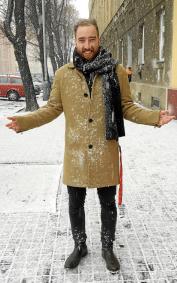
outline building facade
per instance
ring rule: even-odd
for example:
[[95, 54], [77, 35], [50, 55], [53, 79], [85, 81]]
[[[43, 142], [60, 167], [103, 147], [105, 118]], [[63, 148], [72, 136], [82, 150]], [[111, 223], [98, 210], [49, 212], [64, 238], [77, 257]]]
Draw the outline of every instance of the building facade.
[[8, 41], [7, 36], [6, 38], [0, 29], [0, 74], [15, 74], [17, 71], [18, 70], [17, 65], [15, 58], [14, 52], [12, 44]]
[[177, 0], [153, 0], [149, 1], [135, 0], [125, 0], [121, 1], [109, 0], [89, 0], [90, 17], [96, 18], [100, 30], [101, 40], [102, 44], [111, 51], [114, 57], [126, 68], [130, 66], [133, 72], [131, 86], [132, 93], [136, 101], [149, 108], [168, 109], [171, 114], [177, 115], [177, 54], [175, 46], [177, 43]]
[[100, 34], [102, 34], [116, 13], [118, 9], [123, 2], [123, 0], [112, 0], [108, 1], [102, 0], [90, 0], [89, 3], [89, 13], [91, 16], [91, 17], [96, 19], [98, 23]]
[[[15, 57], [14, 52], [14, 48], [12, 44], [8, 39], [3, 33], [0, 29], [0, 74], [19, 74], [19, 71], [18, 64]], [[38, 52], [38, 48], [37, 44], [31, 44], [28, 42], [26, 51], [29, 65], [31, 73], [34, 74], [41, 74], [41, 78], [42, 76], [42, 70], [41, 65], [38, 58], [39, 57]], [[50, 61], [48, 62], [49, 74], [53, 74], [52, 66]]]

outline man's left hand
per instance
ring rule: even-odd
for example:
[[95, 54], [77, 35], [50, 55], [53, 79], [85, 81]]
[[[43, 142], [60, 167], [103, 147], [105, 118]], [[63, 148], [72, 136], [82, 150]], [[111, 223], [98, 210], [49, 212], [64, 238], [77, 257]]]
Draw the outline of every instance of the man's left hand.
[[176, 116], [169, 115], [168, 111], [163, 110], [161, 111], [160, 112], [159, 122], [158, 126], [160, 126], [164, 125], [168, 123], [172, 120], [176, 118]]

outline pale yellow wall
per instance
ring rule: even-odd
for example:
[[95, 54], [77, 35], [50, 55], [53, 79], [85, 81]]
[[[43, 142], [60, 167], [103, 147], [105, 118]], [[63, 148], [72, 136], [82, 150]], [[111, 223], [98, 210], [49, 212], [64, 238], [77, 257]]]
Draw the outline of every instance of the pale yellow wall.
[[171, 78], [171, 87], [173, 88], [177, 88], [177, 31], [177, 0], [174, 0], [173, 2], [174, 7], [173, 12], [173, 28], [172, 51], [172, 61]]
[[89, 13], [91, 18], [95, 18], [97, 21], [100, 33], [100, 36], [102, 33], [110, 22], [113, 17], [119, 8], [123, 1], [124, 0], [90, 0], [89, 3]]
[[14, 50], [12, 45], [0, 30], [0, 74], [5, 74], [16, 73], [18, 69], [14, 54]]
[[[151, 101], [152, 97], [156, 97], [159, 98], [160, 102], [160, 107], [161, 109], [165, 109], [167, 108], [166, 99], [167, 88], [162, 86], [158, 86], [144, 83], [141, 83], [131, 82], [130, 87], [131, 87], [131, 91], [133, 98], [136, 102], [140, 102], [143, 105], [149, 108], [151, 108]], [[141, 102], [139, 101], [138, 100], [138, 93], [141, 93]]]

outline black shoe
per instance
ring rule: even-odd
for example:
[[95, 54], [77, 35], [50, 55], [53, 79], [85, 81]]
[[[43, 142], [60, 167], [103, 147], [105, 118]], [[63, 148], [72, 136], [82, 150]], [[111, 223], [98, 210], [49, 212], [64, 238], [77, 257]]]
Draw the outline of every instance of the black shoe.
[[118, 260], [113, 252], [113, 249], [112, 248], [108, 248], [106, 249], [102, 249], [102, 256], [104, 259], [105, 260], [107, 269], [112, 273], [115, 273], [119, 271], [120, 267], [119, 261]]
[[77, 267], [80, 262], [81, 258], [87, 255], [88, 252], [86, 244], [82, 244], [82, 245], [75, 246], [75, 247], [73, 251], [66, 260], [64, 266], [66, 268], [73, 268]]

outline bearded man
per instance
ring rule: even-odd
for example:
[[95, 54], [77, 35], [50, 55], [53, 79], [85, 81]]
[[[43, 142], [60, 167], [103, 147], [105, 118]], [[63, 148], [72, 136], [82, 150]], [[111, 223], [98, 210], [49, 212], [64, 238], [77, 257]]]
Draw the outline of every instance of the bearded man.
[[117, 215], [117, 209], [115, 201], [116, 187], [119, 183], [119, 148], [118, 144], [119, 138], [125, 135], [124, 124], [124, 118], [136, 123], [154, 126], [160, 126], [167, 123], [176, 117], [168, 115], [167, 111], [154, 111], [142, 108], [134, 104], [131, 95], [126, 70], [114, 60], [109, 52], [100, 45], [98, 25], [94, 19], [82, 19], [76, 24], [74, 29], [75, 35], [75, 49], [73, 55], [73, 62], [65, 65], [58, 69], [55, 76], [50, 97], [46, 105], [31, 114], [20, 116], [8, 117], [12, 121], [6, 126], [17, 132], [22, 132], [42, 125], [51, 121], [64, 112], [66, 122], [65, 137], [64, 171], [63, 178], [63, 183], [66, 184], [69, 196], [69, 212], [72, 234], [75, 246], [73, 251], [66, 260], [65, 264], [65, 268], [75, 268], [83, 257], [88, 253], [86, 242], [85, 218], [84, 205], [86, 194], [86, 188], [97, 188], [98, 195], [101, 206], [101, 233], [102, 255], [106, 263], [107, 269], [113, 273], [120, 269], [120, 264], [113, 250], [113, 243], [115, 239], [115, 234]]

